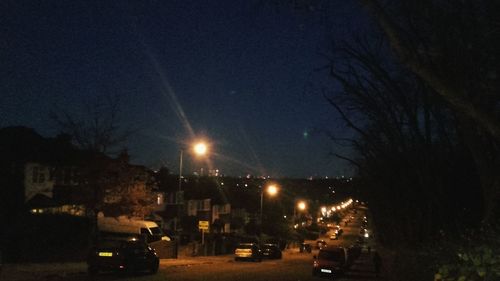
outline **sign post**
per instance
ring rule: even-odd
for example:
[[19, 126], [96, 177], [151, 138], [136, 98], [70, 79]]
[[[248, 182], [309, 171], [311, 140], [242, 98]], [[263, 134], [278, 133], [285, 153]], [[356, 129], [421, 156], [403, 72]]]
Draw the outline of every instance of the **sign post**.
[[199, 221], [199, 226], [198, 224], [199, 229], [202, 233], [202, 245], [204, 245], [204, 233], [207, 229], [208, 232], [209, 226], [209, 221]]

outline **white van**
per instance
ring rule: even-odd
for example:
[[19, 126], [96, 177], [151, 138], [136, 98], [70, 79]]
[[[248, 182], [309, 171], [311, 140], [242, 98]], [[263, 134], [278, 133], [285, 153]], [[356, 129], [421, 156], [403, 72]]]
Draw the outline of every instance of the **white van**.
[[164, 234], [159, 226], [154, 222], [150, 221], [130, 219], [124, 216], [116, 217], [110, 217], [98, 216], [98, 229], [100, 233], [104, 235], [115, 236], [126, 236], [145, 237], [148, 243], [151, 242], [162, 240], [170, 241], [170, 238]]

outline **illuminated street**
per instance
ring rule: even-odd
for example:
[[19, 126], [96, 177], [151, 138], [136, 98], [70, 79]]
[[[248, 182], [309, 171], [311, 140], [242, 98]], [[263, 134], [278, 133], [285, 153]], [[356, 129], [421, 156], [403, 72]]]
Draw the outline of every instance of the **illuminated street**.
[[[48, 280], [147, 280], [153, 281], [158, 280], [264, 280], [324, 280], [324, 278], [314, 277], [311, 274], [313, 255], [317, 254], [318, 250], [313, 248], [312, 253], [300, 253], [298, 248], [284, 250], [282, 260], [265, 260], [261, 262], [235, 262], [232, 255], [205, 257], [198, 257], [174, 259], [165, 259], [161, 261], [159, 272], [155, 275], [139, 274], [128, 276], [122, 276], [114, 274], [102, 274], [95, 277], [89, 277], [86, 272], [86, 265], [82, 263], [63, 265], [54, 265], [55, 270], [50, 270], [49, 264], [44, 270], [42, 265], [24, 268], [6, 267], [3, 277], [8, 278], [3, 280], [21, 281]], [[347, 246], [352, 244], [357, 239], [360, 226], [360, 219], [364, 214], [360, 211], [348, 226], [343, 227], [344, 232], [337, 241], [328, 239], [328, 234], [322, 237], [330, 245]], [[373, 278], [366, 252], [347, 274], [336, 280], [365, 280]], [[312, 244], [316, 241], [305, 241]]]
[[500, 281], [500, 1], [482, 0], [445, 1], [321, 0], [267, 1], [258, 0], [176, 1], [32, 1], [4, 0], [1, 6], [0, 129], [0, 281], [182, 280], [281, 281], [293, 280]]

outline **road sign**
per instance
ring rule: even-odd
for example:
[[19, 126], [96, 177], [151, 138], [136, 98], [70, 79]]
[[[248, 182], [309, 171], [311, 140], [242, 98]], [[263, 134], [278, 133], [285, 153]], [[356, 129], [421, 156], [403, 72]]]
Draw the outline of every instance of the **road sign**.
[[208, 230], [209, 228], [209, 221], [199, 221], [199, 230]]

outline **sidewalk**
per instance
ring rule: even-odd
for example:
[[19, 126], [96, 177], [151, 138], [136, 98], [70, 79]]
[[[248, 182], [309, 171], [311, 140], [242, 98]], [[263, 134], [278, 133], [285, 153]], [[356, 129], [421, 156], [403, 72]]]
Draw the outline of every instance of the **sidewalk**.
[[362, 253], [348, 271], [343, 279], [354, 280], [385, 280], [385, 276], [382, 268], [379, 278], [376, 275], [373, 260], [372, 261], [374, 251], [372, 249], [371, 253], [368, 253], [367, 249], [363, 249]]

